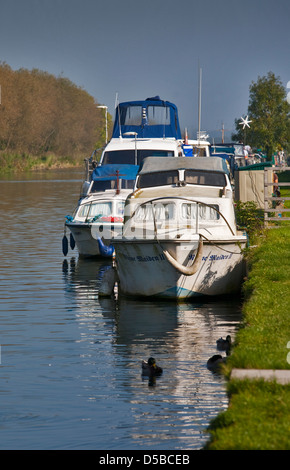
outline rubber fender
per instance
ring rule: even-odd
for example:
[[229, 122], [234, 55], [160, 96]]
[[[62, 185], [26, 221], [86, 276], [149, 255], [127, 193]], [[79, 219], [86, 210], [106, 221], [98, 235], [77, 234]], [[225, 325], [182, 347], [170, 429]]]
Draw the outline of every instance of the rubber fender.
[[67, 235], [64, 235], [62, 241], [62, 249], [64, 256], [66, 256], [68, 252], [68, 240], [66, 236]]
[[70, 235], [70, 246], [72, 250], [75, 248], [75, 240], [71, 232]]

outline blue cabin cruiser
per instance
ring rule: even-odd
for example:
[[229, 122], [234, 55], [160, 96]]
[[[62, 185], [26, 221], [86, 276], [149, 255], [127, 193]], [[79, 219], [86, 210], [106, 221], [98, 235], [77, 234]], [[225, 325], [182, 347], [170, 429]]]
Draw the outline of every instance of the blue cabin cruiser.
[[134, 101], [119, 103], [117, 107], [112, 135], [112, 138], [105, 148], [100, 160], [100, 165], [109, 164], [129, 164], [140, 165], [144, 158], [150, 156], [167, 157], [180, 156], [182, 153], [182, 143], [177, 107], [172, 103], [161, 100], [158, 96], [141, 101]]
[[129, 133], [136, 133], [139, 138], [172, 138], [177, 140], [181, 140], [181, 135], [177, 107], [171, 102], [161, 100], [158, 96], [141, 101], [132, 101], [120, 103], [117, 106], [112, 138], [126, 138]]
[[123, 102], [118, 104], [116, 108], [112, 137], [108, 144], [106, 145], [98, 162], [96, 160], [96, 149], [87, 161], [86, 159], [87, 169], [86, 180], [83, 187], [82, 195], [86, 195], [92, 179], [93, 168], [98, 165], [126, 164], [127, 165], [140, 165], [144, 158], [149, 156], [168, 157], [177, 157], [183, 154], [180, 128], [177, 107], [171, 102], [162, 100], [158, 96], [144, 100]]

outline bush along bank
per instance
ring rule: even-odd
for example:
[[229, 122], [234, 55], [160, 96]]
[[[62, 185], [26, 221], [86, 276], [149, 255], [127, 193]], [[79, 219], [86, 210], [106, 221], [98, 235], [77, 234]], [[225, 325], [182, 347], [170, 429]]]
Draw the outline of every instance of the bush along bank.
[[4, 175], [28, 171], [43, 170], [80, 167], [84, 165], [83, 160], [84, 162], [84, 157], [74, 157], [66, 156], [62, 157], [52, 154], [48, 154], [41, 156], [36, 156], [25, 153], [0, 152], [0, 175]]
[[256, 247], [250, 250], [247, 256], [249, 268], [248, 277], [243, 286], [244, 299], [243, 310], [243, 320], [237, 333], [231, 354], [223, 371], [229, 380], [227, 384], [227, 391], [229, 398], [229, 407], [212, 421], [209, 427], [210, 438], [205, 447], [206, 450], [290, 450], [290, 384], [281, 384], [274, 380], [252, 379], [236, 379], [230, 378], [232, 369], [290, 370], [290, 251], [289, 247], [290, 227], [286, 226], [280, 228], [270, 229], [263, 232]]

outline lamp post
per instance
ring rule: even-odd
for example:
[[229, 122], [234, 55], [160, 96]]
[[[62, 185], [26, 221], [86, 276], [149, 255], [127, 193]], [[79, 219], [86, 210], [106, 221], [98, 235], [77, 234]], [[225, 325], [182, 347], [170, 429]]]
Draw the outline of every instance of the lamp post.
[[107, 117], [107, 113], [108, 107], [103, 105], [100, 105], [96, 107], [99, 109], [105, 109], [105, 121], [106, 137], [106, 145], [108, 141], [108, 132]]

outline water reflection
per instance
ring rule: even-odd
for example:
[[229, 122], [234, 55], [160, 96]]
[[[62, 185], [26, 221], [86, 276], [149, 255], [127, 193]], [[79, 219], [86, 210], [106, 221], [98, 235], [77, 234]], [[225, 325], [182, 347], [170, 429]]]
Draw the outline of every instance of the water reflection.
[[[101, 299], [98, 295], [102, 274], [111, 265], [109, 260], [86, 260], [79, 258], [76, 248], [64, 260], [61, 247], [65, 214], [71, 213], [78, 199], [81, 181], [73, 174], [58, 172], [48, 177], [33, 174], [33, 181], [22, 176], [16, 181], [0, 181], [1, 194], [0, 207], [3, 223], [1, 227], [0, 276], [0, 335], [1, 353], [0, 382], [0, 449], [66, 449], [200, 449], [207, 438], [204, 432], [211, 418], [228, 405], [223, 378], [209, 371], [206, 366], [207, 359], [216, 353], [216, 340], [229, 334], [233, 337], [240, 318], [239, 303], [225, 300], [180, 304], [162, 301], [135, 300], [124, 298]], [[153, 355], [164, 371], [153, 384], [141, 375], [141, 361]]]
[[[209, 357], [217, 352], [215, 340], [230, 333], [233, 339], [240, 320], [240, 307], [239, 298], [235, 301], [218, 300], [195, 303], [177, 303], [162, 301], [136, 300], [125, 298], [98, 298], [98, 288], [103, 272], [111, 264], [107, 262], [91, 262], [87, 260], [78, 259], [73, 261], [66, 275], [67, 287], [75, 298], [79, 308], [77, 317], [82, 333], [82, 341], [86, 340], [99, 347], [104, 338], [100, 339], [99, 322], [95, 323], [95, 337], [90, 329], [83, 330], [84, 325], [90, 316], [103, 318], [107, 329], [106, 348], [103, 344], [102, 368], [109, 356], [106, 349], [109, 345], [111, 357], [106, 364], [106, 380], [110, 382], [109, 393], [122, 407], [125, 401], [129, 408], [126, 425], [124, 416], [119, 424], [113, 423], [111, 432], [116, 432], [120, 425], [123, 430], [122, 442], [130, 442], [133, 448], [176, 449], [199, 448], [206, 439], [204, 432], [210, 420], [228, 404], [223, 377], [208, 370], [206, 364]], [[152, 381], [141, 376], [141, 361], [153, 355], [163, 370], [163, 374]], [[92, 285], [96, 302], [92, 310], [86, 305], [83, 312], [84, 304], [92, 294]], [[91, 389], [90, 401], [100, 400], [99, 390], [95, 395]]]

